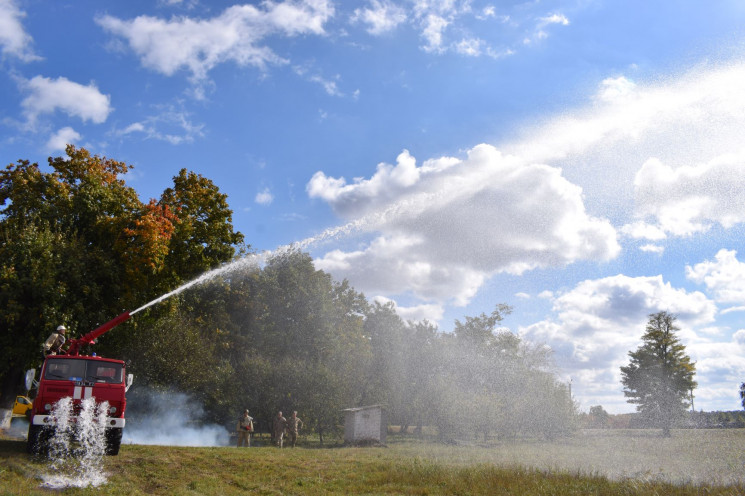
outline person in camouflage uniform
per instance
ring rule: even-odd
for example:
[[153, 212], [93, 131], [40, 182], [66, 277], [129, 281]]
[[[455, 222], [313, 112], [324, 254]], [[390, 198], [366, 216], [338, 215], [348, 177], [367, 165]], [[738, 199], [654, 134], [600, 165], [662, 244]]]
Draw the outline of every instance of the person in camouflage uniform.
[[278, 448], [283, 448], [283, 439], [285, 430], [287, 426], [287, 420], [283, 416], [280, 410], [275, 418], [274, 417], [272, 429], [273, 435], [273, 439]]
[[304, 425], [301, 419], [297, 417], [297, 412], [293, 410], [292, 416], [287, 420], [288, 434], [291, 445], [294, 448], [296, 444], [299, 428]]
[[249, 416], [249, 410], [245, 410], [244, 414], [239, 420], [237, 426], [237, 432], [238, 436], [237, 445], [239, 448], [243, 446], [250, 447], [251, 439], [251, 435], [253, 431], [253, 426], [252, 417]]

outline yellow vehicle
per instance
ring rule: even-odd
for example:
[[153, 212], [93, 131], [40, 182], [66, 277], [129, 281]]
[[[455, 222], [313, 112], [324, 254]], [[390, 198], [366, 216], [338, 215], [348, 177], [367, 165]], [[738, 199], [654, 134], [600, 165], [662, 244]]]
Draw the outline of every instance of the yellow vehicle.
[[12, 412], [12, 417], [25, 417], [29, 414], [32, 407], [32, 401], [27, 397], [22, 395], [18, 395], [15, 401]]

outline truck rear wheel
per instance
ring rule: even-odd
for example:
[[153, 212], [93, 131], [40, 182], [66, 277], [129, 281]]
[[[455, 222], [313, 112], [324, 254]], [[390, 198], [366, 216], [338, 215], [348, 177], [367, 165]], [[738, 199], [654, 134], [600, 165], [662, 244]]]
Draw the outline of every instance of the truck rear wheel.
[[123, 431], [121, 428], [111, 428], [106, 431], [106, 455], [118, 455], [121, 443]]

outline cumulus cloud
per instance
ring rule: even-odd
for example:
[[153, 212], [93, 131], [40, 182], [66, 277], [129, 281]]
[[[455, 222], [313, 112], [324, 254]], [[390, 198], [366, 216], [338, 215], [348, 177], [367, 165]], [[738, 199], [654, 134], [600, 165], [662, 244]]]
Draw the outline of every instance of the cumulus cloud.
[[745, 185], [745, 151], [737, 153], [728, 153], [717, 157], [706, 163], [689, 166], [673, 167], [653, 158], [646, 161], [636, 175], [634, 182], [636, 212], [639, 217], [652, 219], [654, 225], [659, 231], [678, 236], [686, 236], [706, 231], [715, 223], [727, 228], [745, 222], [745, 197], [741, 194]]
[[372, 0], [369, 7], [355, 9], [351, 19], [352, 22], [359, 22], [366, 25], [368, 33], [375, 35], [379, 35], [394, 29], [399, 25], [407, 20], [407, 14], [405, 9], [389, 1]]
[[575, 385], [578, 399], [592, 402], [583, 406], [584, 410], [600, 401], [615, 411], [628, 410], [621, 393], [620, 367], [628, 363], [627, 353], [636, 349], [640, 344], [649, 314], [665, 310], [678, 317], [678, 323], [684, 330], [679, 335], [692, 335], [690, 329], [714, 321], [716, 310], [715, 304], [702, 293], [674, 287], [660, 276], [636, 277], [618, 275], [600, 279], [583, 281], [568, 291], [554, 295], [553, 306], [555, 317], [521, 328], [519, 332], [526, 339], [547, 344], [554, 350], [568, 374], [575, 378]]
[[23, 83], [23, 89], [28, 95], [21, 103], [24, 113], [30, 124], [34, 124], [39, 115], [51, 113], [60, 110], [68, 115], [77, 117], [84, 121], [91, 121], [97, 124], [103, 123], [113, 109], [110, 104], [110, 96], [101, 93], [94, 83], [85, 86], [62, 77], [54, 79], [37, 76], [32, 79]]
[[480, 145], [470, 150], [465, 160], [448, 157], [426, 161], [418, 167], [414, 158], [406, 151], [400, 154], [396, 165], [381, 164], [370, 179], [358, 179], [349, 185], [343, 178], [328, 177], [322, 172], [317, 172], [306, 186], [309, 196], [326, 200], [340, 217], [361, 220], [360, 228], [381, 234], [365, 249], [347, 253], [335, 251], [319, 259], [316, 264], [340, 277], [347, 277], [357, 286], [392, 293], [398, 288], [410, 288], [418, 296], [427, 300], [444, 301], [450, 298], [457, 304], [466, 304], [487, 278], [501, 272], [516, 274], [540, 267], [558, 267], [580, 260], [607, 260], [616, 256], [619, 250], [615, 232], [608, 221], [588, 215], [583, 205], [581, 188], [567, 181], [559, 170], [545, 165], [524, 163], [515, 157], [504, 156], [491, 145]]
[[270, 36], [325, 35], [324, 25], [334, 14], [333, 4], [328, 0], [289, 0], [282, 2], [263, 2], [258, 7], [250, 4], [229, 7], [219, 15], [210, 19], [194, 19], [187, 17], [176, 17], [166, 20], [149, 16], [140, 16], [131, 20], [124, 20], [108, 15], [97, 18], [97, 23], [109, 32], [126, 40], [131, 48], [139, 57], [144, 66], [169, 76], [180, 70], [187, 70], [196, 81], [204, 80], [211, 69], [219, 64], [230, 61], [242, 66], [250, 65], [263, 70], [270, 64], [283, 64], [288, 62], [276, 53], [266, 44]]
[[8, 56], [15, 57], [25, 62], [28, 62], [41, 59], [33, 51], [32, 47], [33, 41], [32, 37], [25, 31], [21, 20], [25, 17], [25, 13], [21, 11], [13, 0], [0, 0], [0, 48], [4, 56]]
[[745, 263], [739, 261], [736, 256], [737, 252], [733, 250], [722, 249], [715, 256], [715, 260], [709, 260], [690, 266], [686, 266], [686, 275], [689, 279], [705, 286], [714, 294], [717, 301], [727, 303], [742, 303], [745, 299]]
[[63, 152], [68, 144], [74, 144], [81, 139], [81, 135], [72, 128], [68, 126], [60, 129], [53, 135], [49, 139], [46, 146], [49, 152], [60, 151], [61, 149]]

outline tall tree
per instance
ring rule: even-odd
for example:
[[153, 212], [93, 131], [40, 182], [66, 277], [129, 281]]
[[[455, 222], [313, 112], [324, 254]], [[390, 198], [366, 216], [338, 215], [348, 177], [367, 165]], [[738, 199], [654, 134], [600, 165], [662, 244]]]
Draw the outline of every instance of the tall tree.
[[745, 382], [743, 382], [742, 384], [741, 382], [739, 393], [741, 399], [741, 403], [744, 409], [745, 407]]
[[621, 368], [624, 393], [628, 402], [635, 405], [643, 420], [650, 425], [662, 428], [664, 436], [669, 436], [672, 423], [690, 406], [687, 401], [688, 395], [697, 385], [694, 379], [695, 373], [695, 364], [685, 352], [685, 348], [675, 333], [681, 329], [675, 323], [676, 317], [665, 311], [650, 314], [645, 333], [642, 337], [643, 344], [635, 351], [629, 352], [630, 364]]

